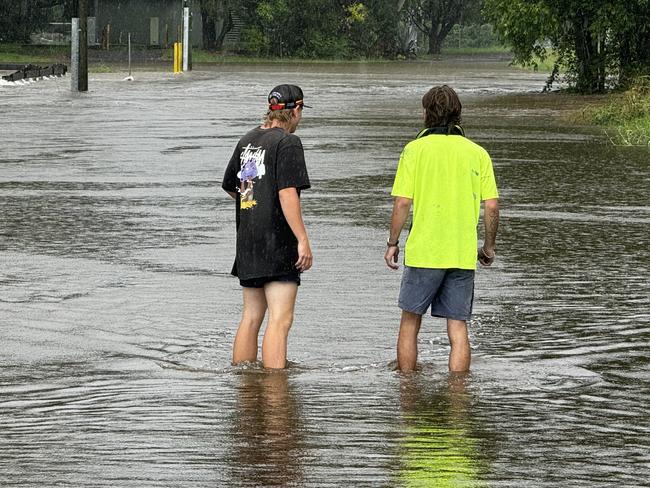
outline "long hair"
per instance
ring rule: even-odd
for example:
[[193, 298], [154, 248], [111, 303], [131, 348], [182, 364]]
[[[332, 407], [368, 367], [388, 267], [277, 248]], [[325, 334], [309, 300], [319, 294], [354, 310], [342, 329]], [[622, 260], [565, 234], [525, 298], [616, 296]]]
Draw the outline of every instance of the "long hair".
[[422, 98], [422, 105], [425, 111], [425, 127], [451, 127], [455, 125], [460, 125], [462, 105], [455, 91], [447, 85], [432, 87]]

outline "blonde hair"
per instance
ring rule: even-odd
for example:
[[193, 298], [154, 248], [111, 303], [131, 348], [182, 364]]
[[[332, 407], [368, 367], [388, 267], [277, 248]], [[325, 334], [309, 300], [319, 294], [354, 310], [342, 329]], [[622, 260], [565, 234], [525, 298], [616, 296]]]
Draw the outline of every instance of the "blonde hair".
[[284, 125], [288, 125], [291, 121], [293, 117], [293, 109], [284, 109], [280, 110], [269, 110], [264, 118], [264, 125], [268, 124], [270, 125], [273, 120], [277, 120], [280, 124]]

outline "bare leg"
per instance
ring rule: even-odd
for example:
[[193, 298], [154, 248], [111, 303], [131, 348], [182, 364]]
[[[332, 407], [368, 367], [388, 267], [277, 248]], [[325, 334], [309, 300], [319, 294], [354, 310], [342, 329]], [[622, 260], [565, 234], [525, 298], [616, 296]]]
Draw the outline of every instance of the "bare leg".
[[270, 282], [265, 285], [264, 290], [269, 311], [269, 319], [264, 336], [262, 348], [262, 358], [264, 367], [271, 369], [281, 369], [286, 367], [287, 345], [287, 338], [292, 324], [298, 285], [290, 282]]
[[266, 312], [267, 304], [263, 288], [253, 288], [243, 287], [243, 308], [242, 317], [233, 345], [233, 364], [238, 364], [244, 362], [255, 362], [257, 359], [258, 341], [258, 334]]
[[471, 352], [467, 329], [466, 321], [447, 319], [447, 330], [451, 348], [449, 359], [449, 370], [453, 372], [460, 372], [469, 371], [471, 359]]
[[413, 371], [417, 363], [417, 338], [421, 323], [422, 316], [411, 312], [402, 311], [400, 327], [397, 344], [397, 351], [398, 369], [404, 372]]

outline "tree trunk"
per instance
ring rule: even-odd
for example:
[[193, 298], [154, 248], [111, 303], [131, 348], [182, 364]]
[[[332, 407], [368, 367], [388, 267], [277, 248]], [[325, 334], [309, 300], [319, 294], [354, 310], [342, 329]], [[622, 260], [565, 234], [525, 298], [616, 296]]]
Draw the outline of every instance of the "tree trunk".
[[204, 49], [209, 50], [214, 50], [216, 45], [216, 29], [214, 20], [206, 9], [201, 9], [202, 25], [203, 45]]
[[226, 15], [220, 31], [216, 39], [215, 44], [215, 49], [220, 51], [223, 47], [223, 43], [227, 34], [234, 26], [234, 24], [231, 13], [229, 10]]
[[428, 35], [429, 39], [428, 48], [428, 54], [433, 55], [440, 55], [442, 44], [460, 18], [463, 8], [462, 2], [458, 3], [453, 2], [434, 5], [434, 2], [429, 2], [429, 17], [430, 25]]
[[600, 70], [600, 57], [597, 53], [597, 48], [592, 35], [589, 29], [589, 23], [588, 19], [579, 19], [574, 25], [575, 32], [574, 34], [577, 63], [577, 74], [576, 87], [579, 92], [589, 94], [598, 92], [604, 90], [604, 79], [601, 88], [601, 82], [599, 74]]
[[428, 55], [440, 55], [441, 47], [438, 36], [432, 28], [429, 33], [428, 46]]
[[428, 35], [429, 39], [428, 46], [428, 54], [432, 55], [436, 55], [440, 54], [441, 42], [444, 38], [441, 38], [440, 35], [442, 29], [442, 25], [439, 18], [438, 14], [434, 8], [430, 6], [430, 26]]
[[631, 70], [632, 64], [631, 41], [627, 33], [625, 37], [620, 43], [618, 58], [619, 68], [619, 78], [618, 83], [625, 88], [631, 80], [632, 74]]

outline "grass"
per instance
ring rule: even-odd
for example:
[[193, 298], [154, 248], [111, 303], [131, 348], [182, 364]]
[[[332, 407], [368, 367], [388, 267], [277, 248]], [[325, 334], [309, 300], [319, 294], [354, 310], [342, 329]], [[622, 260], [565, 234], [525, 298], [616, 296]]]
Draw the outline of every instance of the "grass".
[[[550, 53], [543, 59], [536, 57], [534, 58], [533, 63], [523, 66], [519, 64], [514, 65], [523, 69], [527, 70], [531, 70], [544, 73], [551, 73], [559, 57], [554, 53]], [[562, 72], [561, 68], [559, 72]]]
[[[226, 54], [218, 52], [213, 52], [194, 48], [192, 51], [192, 63], [220, 64], [270, 64], [282, 61], [288, 63], [325, 62], [338, 62], [334, 60], [312, 60], [303, 58], [279, 57], [261, 57], [232, 54]], [[171, 60], [173, 54], [171, 49], [162, 53], [165, 60]]]
[[69, 57], [70, 46], [34, 46], [15, 44], [3, 44], [0, 44], [0, 62], [5, 63], [28, 64], [35, 64], [39, 63], [44, 64], [48, 64], [60, 62], [65, 62]]
[[[198, 49], [193, 49], [192, 54], [193, 63], [237, 64], [268, 64], [280, 62], [291, 64], [333, 64], [348, 63], [352, 64], [359, 63], [383, 64], [407, 61], [404, 57], [396, 59], [378, 58], [325, 58], [325, 59], [297, 57], [261, 57], [242, 55], [216, 53]], [[501, 55], [510, 53], [506, 48], [497, 46], [486, 48], [444, 48], [442, 51], [442, 56], [466, 55]], [[421, 54], [416, 58], [408, 61], [430, 61], [439, 57]], [[171, 60], [172, 56], [172, 49], [163, 53], [163, 58]]]
[[614, 140], [609, 132], [610, 139], [614, 141], [618, 140], [620, 144], [632, 146], [650, 146], [650, 114], [632, 121], [627, 122], [621, 127], [617, 128], [614, 132]]
[[605, 127], [605, 132], [614, 144], [632, 146], [650, 146], [650, 76], [638, 77], [630, 89], [620, 94], [613, 95], [614, 98], [601, 105], [586, 107], [579, 116], [582, 120]]
[[494, 55], [499, 54], [510, 54], [511, 51], [505, 47], [496, 45], [497, 46], [484, 47], [480, 48], [452, 47], [443, 47], [441, 51], [442, 55], [479, 55], [483, 54], [486, 55], [490, 54]]
[[118, 71], [116, 68], [109, 66], [106, 65], [102, 63], [102, 64], [93, 65], [89, 66], [89, 72], [94, 73], [114, 73]]
[[536, 65], [535, 70], [540, 72], [544, 72], [551, 73], [557, 61], [557, 55], [552, 54], [542, 59], [536, 59]]
[[[374, 63], [378, 64], [395, 62], [396, 61], [383, 58], [350, 58], [318, 59], [291, 57], [277, 58], [218, 53], [195, 48], [192, 52], [192, 59], [194, 63], [219, 64], [270, 64], [280, 62], [291, 64], [298, 64], [307, 63], [311, 64], [366, 63]], [[10, 43], [0, 43], [0, 63], [6, 63], [27, 64], [32, 63], [49, 64], [57, 62], [69, 63], [70, 50], [69, 46], [35, 46]], [[442, 51], [442, 55], [485, 55], [504, 54], [508, 53], [507, 49], [497, 46], [486, 48], [447, 48]], [[173, 49], [171, 48], [161, 50], [160, 62], [171, 62], [173, 56]], [[89, 52], [91, 70], [104, 70], [109, 69], [104, 65], [93, 67], [92, 54], [92, 48]], [[125, 46], [114, 46], [112, 51], [126, 51]], [[421, 61], [430, 60], [429, 56], [423, 55], [415, 59]], [[135, 51], [142, 49], [136, 46]], [[133, 55], [137, 58], [137, 54]]]
[[[193, 63], [232, 64], [272, 64], [280, 62], [287, 64], [316, 64], [365, 63], [374, 63], [379, 64], [396, 62], [392, 60], [384, 58], [328, 58], [322, 59], [316, 58], [294, 57], [259, 57], [246, 55], [217, 53], [194, 48], [192, 51], [192, 59]], [[168, 60], [172, 60], [172, 49], [163, 53], [163, 59]]]

